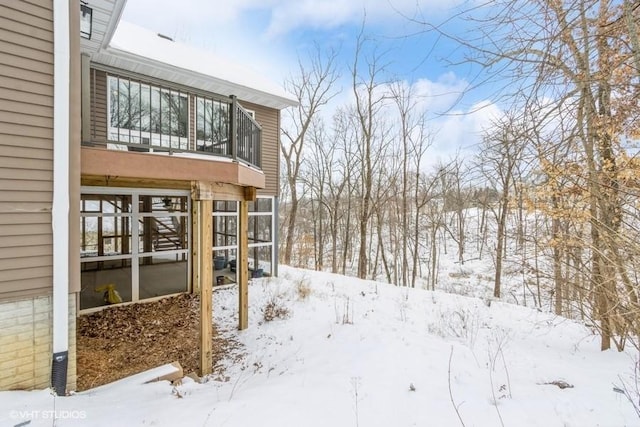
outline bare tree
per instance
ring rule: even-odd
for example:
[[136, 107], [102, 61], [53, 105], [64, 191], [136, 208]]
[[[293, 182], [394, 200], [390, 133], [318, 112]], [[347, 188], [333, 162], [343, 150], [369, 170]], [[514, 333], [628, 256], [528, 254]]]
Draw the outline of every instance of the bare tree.
[[[400, 250], [400, 282], [405, 286], [410, 285], [415, 286], [415, 273], [418, 253], [415, 241], [412, 268], [414, 272], [409, 282], [409, 260], [410, 240], [412, 236], [417, 242], [418, 216], [418, 210], [425, 204], [419, 202], [419, 175], [422, 164], [422, 159], [429, 144], [428, 135], [424, 119], [424, 112], [419, 109], [418, 99], [415, 94], [412, 86], [403, 81], [396, 81], [390, 84], [390, 94], [396, 107], [398, 118], [398, 135], [400, 151], [400, 187], [398, 192], [399, 198], [396, 202], [397, 213], [401, 224], [400, 231], [401, 235]], [[412, 233], [410, 227], [412, 218], [415, 222]], [[412, 207], [411, 198], [415, 199], [415, 203]], [[417, 211], [412, 215], [412, 208]]]
[[615, 2], [606, 0], [580, 0], [569, 2], [550, 0], [523, 1], [519, 0], [499, 0], [457, 15], [468, 18], [475, 28], [470, 37], [458, 37], [446, 33], [446, 25], [425, 24], [429, 30], [436, 31], [467, 48], [468, 60], [484, 67], [476, 81], [506, 81], [504, 89], [495, 91], [498, 99], [524, 99], [529, 106], [540, 105], [543, 99], [550, 108], [543, 119], [551, 127], [561, 111], [574, 111], [574, 134], [583, 155], [581, 168], [586, 174], [587, 186], [583, 189], [589, 200], [589, 293], [602, 336], [601, 349], [608, 349], [613, 338], [620, 349], [630, 330], [639, 331], [638, 286], [629, 273], [630, 263], [623, 253], [633, 253], [634, 249], [626, 245], [623, 230], [623, 205], [620, 191], [622, 183], [620, 166], [624, 164], [625, 149], [621, 144], [625, 136], [637, 134], [638, 122], [637, 96], [639, 92], [637, 82], [639, 65], [637, 23], [638, 7], [630, 1]]
[[481, 172], [486, 179], [500, 195], [497, 208], [493, 210], [497, 223], [495, 263], [494, 297], [500, 298], [501, 292], [502, 260], [505, 256], [506, 230], [509, 203], [514, 184], [514, 178], [523, 152], [525, 135], [520, 124], [513, 115], [507, 115], [503, 120], [495, 124], [495, 130], [484, 138], [481, 150], [478, 156], [478, 164]]
[[380, 63], [381, 55], [374, 53], [364, 61], [364, 74], [360, 74], [362, 66], [361, 61], [365, 53], [364, 47], [366, 41], [361, 30], [357, 39], [353, 65], [351, 70], [352, 84], [352, 89], [355, 100], [354, 113], [358, 129], [358, 143], [357, 150], [361, 164], [360, 181], [359, 225], [359, 250], [357, 276], [366, 279], [368, 260], [367, 234], [373, 212], [373, 194], [376, 168], [380, 166], [381, 154], [379, 150], [383, 144], [381, 140], [385, 135], [381, 130], [382, 122], [380, 112], [384, 105], [385, 96], [383, 83], [380, 79], [384, 66]]
[[467, 200], [464, 181], [466, 172], [460, 158], [457, 155], [449, 164], [446, 168], [442, 167], [440, 178], [442, 182], [444, 206], [445, 213], [453, 212], [452, 219], [453, 223], [453, 227], [449, 225], [449, 221], [445, 221], [444, 225], [445, 229], [458, 247], [458, 263], [464, 264], [465, 244], [465, 231]]
[[295, 232], [299, 202], [302, 196], [298, 193], [298, 189], [301, 168], [303, 164], [305, 147], [310, 126], [321, 110], [337, 93], [335, 83], [338, 78], [335, 61], [338, 54], [334, 51], [323, 54], [318, 46], [307, 67], [299, 60], [299, 74], [295, 77], [290, 78], [285, 84], [286, 89], [294, 95], [298, 102], [298, 106], [294, 109], [287, 110], [289, 114], [289, 127], [283, 128], [283, 134], [284, 138], [281, 142], [280, 149], [283, 156], [290, 203], [288, 212], [286, 232], [286, 242], [284, 247], [283, 260], [285, 264], [290, 264], [295, 237]]

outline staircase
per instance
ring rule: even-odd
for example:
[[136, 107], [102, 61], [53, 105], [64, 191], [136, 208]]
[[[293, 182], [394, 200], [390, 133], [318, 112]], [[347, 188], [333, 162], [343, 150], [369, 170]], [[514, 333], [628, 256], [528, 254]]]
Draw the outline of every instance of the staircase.
[[183, 234], [180, 229], [180, 224], [176, 217], [169, 218], [167, 217], [157, 217], [153, 219], [153, 245], [155, 251], [166, 251], [178, 249], [183, 249], [182, 238]]

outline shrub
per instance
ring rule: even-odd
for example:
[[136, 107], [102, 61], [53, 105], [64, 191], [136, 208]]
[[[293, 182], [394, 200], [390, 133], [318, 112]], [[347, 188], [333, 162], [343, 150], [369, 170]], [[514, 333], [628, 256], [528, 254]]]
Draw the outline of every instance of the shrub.
[[276, 297], [271, 297], [266, 304], [262, 309], [263, 317], [264, 321], [267, 322], [277, 319], [284, 319], [288, 318], [290, 314], [290, 310], [285, 306], [283, 301]]
[[300, 300], [305, 300], [311, 293], [311, 288], [306, 277], [303, 277], [296, 282], [296, 292]]

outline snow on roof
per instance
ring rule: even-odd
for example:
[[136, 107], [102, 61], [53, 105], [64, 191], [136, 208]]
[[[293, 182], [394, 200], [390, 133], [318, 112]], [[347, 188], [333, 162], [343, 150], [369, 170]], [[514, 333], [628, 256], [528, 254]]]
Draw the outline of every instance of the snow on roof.
[[229, 93], [217, 92], [224, 95], [235, 95], [239, 98], [277, 108], [283, 108], [297, 104], [296, 100], [279, 85], [271, 81], [256, 71], [246, 66], [234, 62], [213, 53], [178, 42], [173, 41], [154, 32], [125, 21], [121, 21], [109, 45], [108, 52], [115, 55], [124, 54], [129, 60], [133, 57], [140, 57], [144, 63], [157, 63], [158, 66], [172, 69], [174, 73], [181, 70], [189, 74], [191, 85], [194, 80], [194, 75], [205, 81], [212, 82], [213, 86], [205, 84], [200, 85], [202, 89], [210, 90], [214, 87], [228, 89]]

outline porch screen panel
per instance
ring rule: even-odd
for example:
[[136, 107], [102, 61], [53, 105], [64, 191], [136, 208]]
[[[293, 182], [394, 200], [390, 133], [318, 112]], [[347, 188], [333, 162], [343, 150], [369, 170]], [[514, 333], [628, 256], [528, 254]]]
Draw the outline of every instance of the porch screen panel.
[[132, 296], [131, 287], [132, 282], [131, 277], [132, 244], [131, 237], [132, 211], [132, 199], [130, 195], [117, 195], [83, 194], [81, 198], [80, 236], [81, 278], [80, 309], [87, 309], [107, 305], [116, 301], [126, 302], [131, 301]]
[[248, 234], [249, 246], [249, 265], [250, 273], [255, 277], [259, 277], [263, 275], [273, 275], [273, 255], [274, 235], [273, 231], [274, 223], [274, 215], [273, 211], [274, 207], [273, 198], [269, 197], [258, 197], [255, 201], [248, 204], [249, 212]]
[[[105, 194], [81, 194], [81, 255], [82, 287], [80, 295], [80, 309], [85, 310], [118, 303], [134, 301], [188, 291], [189, 285], [189, 267], [190, 199], [187, 192], [174, 190], [154, 190], [112, 189], [104, 188]], [[129, 193], [112, 194], [121, 190]]]

